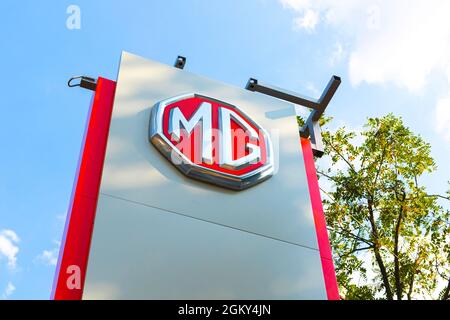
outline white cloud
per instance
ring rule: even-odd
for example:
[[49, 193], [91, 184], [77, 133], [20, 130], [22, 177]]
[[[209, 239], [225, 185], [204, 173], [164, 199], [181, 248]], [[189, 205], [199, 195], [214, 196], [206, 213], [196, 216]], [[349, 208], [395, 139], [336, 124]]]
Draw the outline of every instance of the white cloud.
[[442, 135], [446, 140], [450, 140], [450, 95], [447, 96], [438, 100], [436, 107], [436, 128], [438, 132], [442, 134]]
[[43, 250], [41, 254], [40, 254], [36, 257], [36, 261], [44, 264], [49, 266], [53, 266], [57, 264], [59, 253], [60, 242], [56, 242], [57, 246], [57, 247], [50, 250]]
[[342, 44], [338, 41], [335, 44], [334, 50], [333, 51], [328, 61], [330, 66], [334, 66], [340, 62], [343, 59], [344, 55], [344, 49]]
[[17, 256], [19, 249], [17, 244], [20, 240], [16, 233], [12, 230], [4, 229], [0, 231], [0, 261], [4, 257], [6, 257], [8, 267], [12, 268], [16, 268]]
[[307, 90], [312, 94], [315, 96], [315, 97], [320, 95], [320, 92], [314, 84], [310, 82], [306, 84], [306, 90]]
[[[343, 0], [339, 1], [327, 0], [280, 0], [283, 7], [294, 11], [298, 16], [294, 21], [305, 16], [309, 9], [317, 14], [317, 24], [322, 23], [333, 29], [334, 34], [346, 40], [346, 59], [351, 85], [356, 86], [362, 83], [375, 84], [392, 84], [416, 94], [421, 93], [427, 84], [432, 73], [441, 74], [450, 68], [450, 1], [446, 0], [427, 1], [423, 0], [399, 0], [395, 1], [381, 0], [370, 2], [355, 0]], [[447, 92], [436, 104], [436, 130], [450, 141], [450, 81]], [[337, 52], [333, 52], [329, 61], [336, 61], [333, 57]]]
[[15, 242], [19, 242], [20, 239], [19, 238], [16, 233], [13, 230], [5, 229], [1, 231], [0, 230], [0, 234], [4, 235], [4, 236], [9, 238], [13, 241]]
[[[438, 99], [435, 112], [436, 128], [437, 132], [441, 134], [447, 141], [450, 141], [450, 89], [446, 96], [442, 97], [443, 98]], [[450, 65], [449, 65], [446, 72], [449, 88], [450, 86]]]
[[375, 5], [366, 2], [349, 0], [339, 1], [321, 0], [317, 1], [293, 0], [280, 0], [284, 7], [293, 9], [301, 16], [311, 10], [325, 17], [324, 22], [340, 30], [346, 36], [352, 38], [354, 44], [349, 59], [349, 69], [351, 82], [356, 85], [362, 82], [374, 83], [393, 82], [412, 91], [420, 90], [425, 85], [427, 77], [431, 71], [449, 63], [447, 58], [450, 51], [450, 20], [448, 16], [450, 9], [450, 1], [444, 0], [438, 0], [431, 2], [422, 0], [410, 1], [395, 1], [381, 0]]
[[301, 17], [298, 17], [294, 19], [294, 28], [297, 29], [304, 29], [309, 32], [314, 31], [315, 28], [319, 21], [319, 16], [317, 12], [309, 9], [305, 11]]
[[2, 299], [7, 299], [15, 290], [16, 289], [14, 285], [12, 284], [14, 283], [9, 282], [8, 283], [2, 295]]
[[58, 250], [56, 249], [52, 249], [54, 250], [44, 250], [39, 256], [38, 254], [37, 260], [47, 265], [56, 265], [58, 256]]
[[311, 1], [307, 0], [281, 0], [280, 2], [282, 3], [283, 7], [287, 8], [291, 8], [297, 11], [301, 11], [306, 9], [310, 7], [311, 5]]

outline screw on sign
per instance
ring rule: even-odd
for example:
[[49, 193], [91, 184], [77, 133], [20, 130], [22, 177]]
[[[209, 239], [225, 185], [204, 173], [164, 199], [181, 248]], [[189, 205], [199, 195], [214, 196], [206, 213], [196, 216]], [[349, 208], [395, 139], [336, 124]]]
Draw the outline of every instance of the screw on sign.
[[267, 179], [272, 175], [274, 170], [272, 144], [270, 137], [265, 130], [235, 106], [215, 99], [197, 94], [185, 94], [161, 101], [152, 108], [150, 122], [149, 139], [154, 146], [186, 176], [235, 190], [243, 190]]

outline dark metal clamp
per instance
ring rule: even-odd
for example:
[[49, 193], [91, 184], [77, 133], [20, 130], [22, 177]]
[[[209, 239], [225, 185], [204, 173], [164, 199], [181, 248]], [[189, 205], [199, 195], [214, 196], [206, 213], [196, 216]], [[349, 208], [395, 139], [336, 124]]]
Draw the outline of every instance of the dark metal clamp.
[[[90, 77], [84, 76], [75, 76], [71, 78], [70, 78], [67, 84], [70, 87], [77, 87], [77, 86], [90, 90], [95, 91], [96, 89], [97, 84], [95, 79]], [[77, 83], [73, 84], [72, 81], [79, 79], [81, 80]]]

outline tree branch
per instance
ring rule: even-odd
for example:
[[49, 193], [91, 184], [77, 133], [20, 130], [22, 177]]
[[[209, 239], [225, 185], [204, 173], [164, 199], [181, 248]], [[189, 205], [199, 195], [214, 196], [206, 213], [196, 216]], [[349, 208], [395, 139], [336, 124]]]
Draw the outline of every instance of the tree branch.
[[[399, 251], [398, 249], [399, 241], [399, 236], [403, 215], [404, 206], [403, 202], [400, 208], [399, 213], [394, 233], [394, 270], [395, 282], [396, 288], [397, 300], [401, 300], [402, 298], [402, 285], [400, 277]], [[405, 192], [403, 195], [403, 201], [404, 201], [406, 194], [405, 196]]]
[[330, 227], [327, 227], [327, 229], [333, 232], [335, 232], [339, 234], [346, 235], [354, 239], [365, 243], [373, 247], [374, 243], [369, 240], [363, 238], [354, 234], [349, 231], [346, 230], [341, 227], [340, 228], [342, 232], [340, 232]]
[[327, 178], [332, 181], [335, 181], [334, 177], [331, 176], [319, 170], [316, 170], [318, 174], [319, 174]]
[[361, 248], [354, 249], [344, 254], [339, 256], [339, 258], [341, 258], [349, 255], [356, 252], [361, 251], [372, 249], [374, 246], [370, 245], [372, 246], [369, 246]]
[[443, 295], [442, 300], [448, 300], [450, 297], [450, 278], [449, 278], [447, 286]]
[[[385, 154], [386, 156], [386, 152], [387, 146], [392, 142], [389, 142], [384, 145], [382, 154], [378, 168], [373, 184], [373, 186], [376, 186], [377, 181], [380, 173], [381, 172], [381, 168], [384, 162]], [[374, 191], [375, 193], [375, 188]]]
[[334, 199], [328, 192], [323, 189], [324, 188], [319, 187], [319, 189], [333, 201], [334, 201]]
[[438, 264], [437, 257], [435, 257], [435, 267], [437, 272], [439, 276], [447, 281], [447, 286], [442, 297], [442, 300], [448, 300], [450, 297], [450, 277], [447, 278], [447, 277], [440, 272]]
[[407, 295], [408, 300], [411, 300], [412, 292], [413, 292], [414, 280], [415, 268], [411, 273], [411, 275], [409, 285], [409, 289]]
[[436, 194], [432, 195], [427, 195], [429, 194], [425, 195], [425, 197], [434, 197], [441, 198], [447, 200], [449, 200], [450, 202], [450, 196], [448, 197], [447, 197], [440, 195]]
[[417, 266], [419, 262], [421, 259], [422, 254], [420, 250], [419, 250], [417, 258], [415, 260], [414, 265], [412, 269], [411, 274], [409, 285], [409, 289], [407, 295], [408, 300], [411, 300], [414, 284], [415, 277], [416, 273]]
[[369, 198], [368, 200], [369, 219], [372, 229], [372, 235], [374, 239], [374, 251], [375, 257], [381, 273], [383, 282], [385, 288], [386, 294], [388, 300], [393, 300], [393, 296], [388, 276], [385, 265], [379, 250], [379, 238], [377, 228], [375, 223], [372, 202]]
[[347, 159], [336, 149], [332, 143], [325, 138], [323, 137], [324, 142], [330, 146], [334, 151], [350, 168], [356, 175], [357, 173], [355, 169], [351, 163], [350, 163], [348, 159]]

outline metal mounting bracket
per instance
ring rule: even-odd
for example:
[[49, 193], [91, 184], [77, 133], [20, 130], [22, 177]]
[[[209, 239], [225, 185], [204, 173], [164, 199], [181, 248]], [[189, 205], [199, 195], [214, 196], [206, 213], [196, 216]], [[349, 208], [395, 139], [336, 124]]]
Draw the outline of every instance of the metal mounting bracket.
[[174, 67], [181, 69], [184, 69], [184, 67], [186, 63], [186, 57], [182, 56], [177, 56], [177, 58], [174, 64]]
[[[96, 85], [96, 80], [93, 78], [85, 76], [75, 76], [71, 78], [70, 78], [67, 84], [68, 84], [69, 87], [77, 87], [77, 86], [90, 90], [95, 91], [96, 89], [97, 83]], [[71, 83], [76, 79], [80, 79], [80, 82], [75, 84]]]
[[251, 78], [248, 81], [246, 85], [246, 89], [252, 91], [261, 93], [286, 101], [313, 109], [310, 114], [303, 127], [299, 129], [300, 136], [305, 138], [310, 137], [310, 138], [314, 156], [320, 157], [324, 154], [324, 150], [319, 122], [320, 117], [324, 112], [335, 93], [341, 82], [341, 77], [333, 75], [330, 80], [319, 99], [310, 98], [291, 91], [286, 90], [270, 85], [261, 83], [257, 79]]

